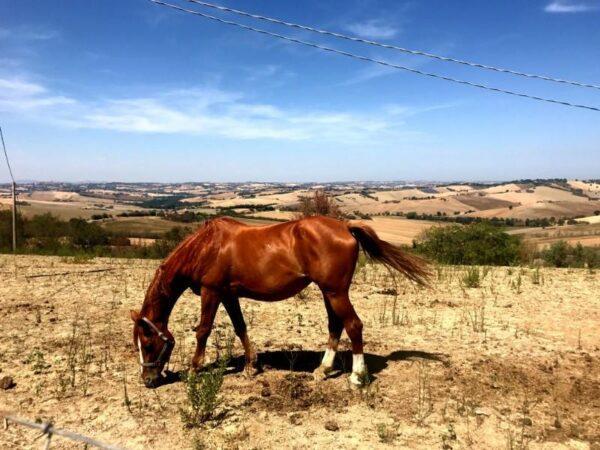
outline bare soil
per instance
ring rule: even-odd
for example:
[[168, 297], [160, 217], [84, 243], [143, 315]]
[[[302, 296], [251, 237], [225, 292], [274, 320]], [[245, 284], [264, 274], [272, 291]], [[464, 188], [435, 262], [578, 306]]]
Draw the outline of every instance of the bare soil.
[[[481, 287], [466, 288], [463, 281], [467, 267], [437, 267], [432, 289], [418, 289], [400, 279], [395, 282], [382, 267], [368, 265], [357, 272], [350, 297], [364, 323], [366, 361], [373, 379], [361, 392], [350, 389], [346, 376], [350, 368], [349, 341], [343, 340], [337, 362], [339, 375], [326, 380], [313, 380], [312, 371], [318, 366], [327, 338], [326, 314], [317, 288], [309, 287], [301, 296], [279, 303], [242, 302], [249, 330], [266, 370], [253, 378], [242, 373], [242, 351], [238, 341], [222, 389], [217, 418], [197, 428], [184, 428], [178, 409], [186, 406], [185, 384], [178, 381], [150, 391], [141, 384], [128, 311], [139, 306], [158, 261], [96, 259], [85, 264], [54, 257], [0, 256], [0, 377], [12, 376], [17, 386], [0, 392], [0, 408], [22, 417], [52, 422], [57, 426], [131, 449], [200, 448], [326, 448], [477, 448], [598, 448], [600, 441], [600, 275], [585, 269], [480, 268]], [[176, 372], [186, 369], [196, 343], [191, 328], [199, 315], [199, 299], [188, 291], [175, 307], [170, 326], [178, 342], [169, 368]], [[0, 448], [40, 448], [39, 432], [12, 424], [0, 430]], [[216, 326], [222, 333], [230, 333], [231, 325], [221, 309]], [[82, 448], [56, 436], [51, 448]], [[212, 333], [209, 354], [214, 359], [216, 333]], [[107, 272], [85, 272], [101, 268], [115, 269]], [[30, 277], [62, 273], [67, 275]]]

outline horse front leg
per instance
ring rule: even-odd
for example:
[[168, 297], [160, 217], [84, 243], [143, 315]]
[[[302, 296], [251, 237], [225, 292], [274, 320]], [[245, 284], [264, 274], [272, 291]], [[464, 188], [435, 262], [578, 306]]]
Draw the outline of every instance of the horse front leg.
[[257, 359], [257, 354], [252, 343], [249, 338], [247, 331], [247, 327], [240, 307], [239, 298], [237, 297], [231, 297], [224, 300], [223, 304], [232, 322], [236, 334], [240, 340], [243, 346], [245, 354], [245, 370], [247, 374], [256, 374], [260, 369]]
[[192, 360], [192, 366], [194, 370], [199, 371], [203, 367], [205, 360], [206, 343], [211, 332], [218, 307], [220, 302], [220, 298], [217, 292], [208, 288], [202, 287], [201, 292], [201, 316], [199, 324], [196, 328], [197, 345], [195, 354]]

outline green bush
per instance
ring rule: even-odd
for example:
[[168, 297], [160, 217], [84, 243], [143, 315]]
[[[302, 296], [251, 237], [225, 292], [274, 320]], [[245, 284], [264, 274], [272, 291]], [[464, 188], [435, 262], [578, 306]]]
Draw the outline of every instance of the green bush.
[[541, 256], [547, 265], [555, 267], [574, 267], [578, 268], [587, 267], [591, 269], [600, 267], [600, 248], [596, 247], [583, 247], [580, 242], [573, 246], [564, 241], [558, 241], [545, 250], [541, 251]]
[[196, 427], [205, 422], [215, 417], [216, 410], [220, 404], [221, 400], [218, 394], [221, 388], [223, 382], [226, 365], [225, 360], [221, 359], [215, 367], [204, 372], [197, 373], [191, 370], [182, 377], [186, 388], [187, 400], [187, 406], [184, 408], [180, 408], [181, 419], [185, 426], [189, 428]]
[[[0, 249], [5, 250], [9, 250], [12, 246], [12, 212], [9, 210], [0, 210]], [[23, 220], [22, 216], [18, 213], [16, 226], [17, 230], [17, 235], [18, 237], [22, 235], [23, 227]]]
[[444, 227], [434, 227], [425, 231], [419, 242], [415, 243], [416, 250], [423, 254], [444, 264], [485, 265], [514, 265], [520, 263], [521, 240], [517, 237], [509, 235], [501, 229], [485, 222], [465, 226], [455, 225]]

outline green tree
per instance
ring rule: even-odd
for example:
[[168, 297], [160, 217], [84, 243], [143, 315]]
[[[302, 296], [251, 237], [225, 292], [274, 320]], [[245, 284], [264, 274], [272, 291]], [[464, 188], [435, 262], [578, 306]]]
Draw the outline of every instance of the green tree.
[[105, 230], [95, 223], [89, 223], [83, 219], [71, 219], [69, 222], [69, 236], [73, 245], [79, 246], [85, 248], [90, 248], [96, 246], [108, 244], [109, 237]]
[[520, 258], [521, 242], [518, 237], [509, 235], [501, 229], [486, 222], [482, 222], [465, 226], [455, 225], [444, 227], [433, 227], [425, 231], [420, 240], [416, 245], [416, 250], [442, 263], [449, 264], [484, 265], [513, 265], [518, 264]]

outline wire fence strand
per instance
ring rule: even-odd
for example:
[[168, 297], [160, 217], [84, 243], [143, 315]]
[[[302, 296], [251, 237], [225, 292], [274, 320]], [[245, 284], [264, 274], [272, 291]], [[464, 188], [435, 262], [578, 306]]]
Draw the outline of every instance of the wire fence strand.
[[7, 152], [3, 134], [1, 126], [0, 128], [0, 139], [2, 143], [3, 150], [7, 165], [12, 182], [15, 183], [15, 181], [10, 163]]
[[50, 443], [51, 438], [55, 435], [64, 437], [73, 441], [81, 442], [87, 445], [106, 450], [124, 450], [124, 448], [104, 443], [95, 439], [76, 433], [66, 430], [55, 428], [52, 423], [44, 422], [33, 422], [13, 415], [5, 412], [0, 411], [0, 417], [3, 417], [5, 421], [5, 428], [7, 427], [9, 422], [30, 428], [42, 431], [42, 434], [38, 438], [45, 435], [47, 439], [46, 448], [48, 448]]
[[600, 90], [600, 85], [598, 85], [542, 75], [523, 72], [510, 69], [492, 66], [449, 57], [418, 50], [410, 49], [403, 47], [379, 42], [312, 27], [289, 22], [283, 20], [251, 13], [199, 0], [186, 0], [186, 1], [206, 7], [276, 24], [346, 40], [398, 51], [409, 54], [426, 57], [446, 62], [454, 63], [471, 67], [524, 77], [588, 88], [596, 89]]
[[524, 93], [472, 82], [420, 70], [361, 55], [356, 54], [287, 36], [253, 27], [236, 22], [223, 19], [197, 11], [184, 8], [180, 6], [158, 0], [147, 0], [156, 4], [198, 16], [224, 24], [240, 28], [276, 38], [329, 52], [364, 61], [375, 63], [387, 67], [410, 72], [416, 74], [485, 90], [548, 103], [600, 112], [599, 107], [573, 103], [549, 98], [541, 97]]

